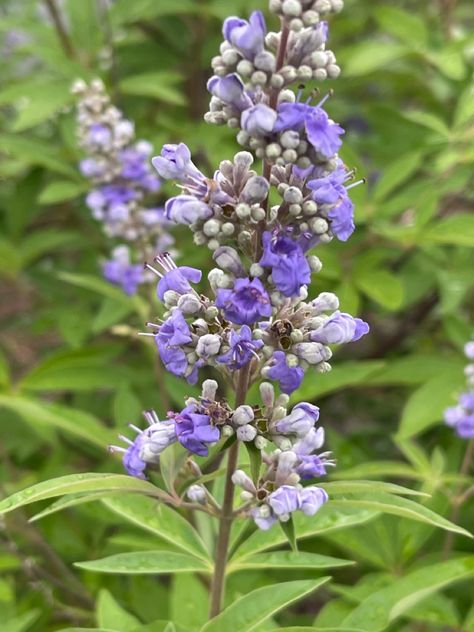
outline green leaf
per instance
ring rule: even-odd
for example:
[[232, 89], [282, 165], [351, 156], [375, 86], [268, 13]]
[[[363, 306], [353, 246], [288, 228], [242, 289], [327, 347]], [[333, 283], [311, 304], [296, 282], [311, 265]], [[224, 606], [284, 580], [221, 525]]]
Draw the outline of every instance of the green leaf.
[[456, 128], [462, 128], [474, 119], [474, 86], [469, 85], [461, 94], [455, 109], [454, 118], [454, 124]]
[[425, 228], [422, 237], [423, 242], [428, 243], [450, 244], [470, 247], [474, 246], [474, 214], [460, 213], [443, 219], [432, 225]]
[[[294, 518], [297, 537], [301, 539], [329, 533], [333, 531], [366, 523], [377, 515], [377, 511], [370, 511], [354, 508], [336, 506], [332, 501], [321, 508], [316, 517], [307, 517], [302, 514], [296, 514]], [[250, 557], [259, 552], [284, 544], [287, 539], [280, 529], [273, 529], [265, 532], [256, 531], [241, 545], [231, 559], [240, 563], [241, 559]]]
[[43, 230], [38, 230], [34, 233], [23, 238], [19, 250], [22, 261], [22, 265], [25, 266], [43, 255], [51, 255], [57, 248], [69, 245], [74, 242], [79, 243], [78, 237], [76, 233], [65, 231], [59, 231], [55, 229], [47, 229]]
[[132, 75], [127, 77], [120, 82], [120, 88], [123, 93], [137, 96], [148, 97], [174, 105], [186, 105], [186, 100], [182, 93], [172, 84], [177, 81], [177, 76], [164, 72], [151, 72], [142, 74]]
[[375, 186], [373, 196], [375, 201], [380, 203], [383, 200], [397, 187], [408, 179], [421, 165], [423, 161], [423, 157], [421, 153], [411, 152], [391, 162], [389, 166], [384, 170], [381, 177]]
[[362, 628], [334, 627], [317, 627], [313, 626], [309, 627], [300, 626], [292, 627], [274, 628], [268, 632], [306, 632], [310, 631], [315, 632], [365, 632]]
[[353, 480], [344, 480], [346, 481], [334, 482], [335, 481], [321, 483], [320, 486], [327, 491], [330, 496], [337, 495], [364, 493], [375, 493], [382, 492], [388, 494], [393, 494], [419, 496], [427, 496], [427, 494], [392, 483], [379, 481]]
[[377, 20], [386, 31], [395, 36], [412, 48], [426, 47], [429, 40], [429, 32], [423, 19], [411, 12], [394, 7], [387, 6], [379, 7], [375, 7], [375, 16]]
[[450, 131], [445, 122], [430, 112], [411, 110], [403, 113], [404, 118], [423, 127], [435, 132], [446, 139], [450, 137]]
[[258, 449], [253, 442], [246, 442], [245, 445], [249, 456], [251, 476], [254, 483], [257, 484], [260, 477], [260, 472], [262, 463], [262, 459], [261, 450]]
[[357, 77], [372, 73], [383, 68], [392, 62], [402, 58], [409, 52], [409, 49], [403, 45], [387, 42], [368, 41], [363, 43], [351, 46], [349, 50], [345, 52], [341, 60], [341, 54], [339, 57], [345, 77]]
[[105, 297], [100, 308], [94, 318], [92, 324], [92, 329], [93, 333], [99, 333], [123, 321], [133, 310], [133, 305], [131, 302], [127, 303], [113, 299], [114, 298]]
[[91, 502], [102, 499], [105, 496], [109, 494], [119, 494], [120, 492], [116, 490], [113, 490], [109, 492], [100, 491], [96, 493], [87, 493], [69, 494], [52, 503], [45, 509], [39, 512], [30, 518], [28, 522], [34, 522], [53, 514], [68, 508]]
[[42, 205], [50, 205], [70, 200], [78, 197], [87, 191], [87, 184], [68, 180], [57, 180], [49, 183], [41, 192], [38, 198], [38, 203]]
[[175, 511], [163, 504], [157, 505], [156, 501], [142, 496], [129, 495], [121, 497], [112, 497], [103, 500], [104, 505], [120, 516], [125, 518], [134, 524], [146, 530], [156, 534], [176, 547], [207, 562], [210, 558], [207, 550], [197, 531], [180, 515]]
[[191, 0], [180, 0], [178, 4], [175, 0], [160, 0], [160, 3], [155, 0], [134, 0], [134, 3], [127, 0], [116, 0], [110, 10], [110, 16], [112, 21], [116, 24], [120, 24], [128, 22], [133, 22], [141, 20], [150, 20], [158, 16], [173, 15], [180, 13], [192, 12], [196, 10], [196, 6]]
[[8, 386], [10, 382], [10, 371], [8, 362], [6, 357], [0, 349], [0, 386]]
[[39, 165], [74, 180], [79, 180], [80, 178], [75, 168], [71, 167], [58, 151], [52, 147], [50, 143], [38, 141], [38, 140], [15, 135], [0, 134], [0, 145], [5, 153], [23, 162], [27, 165]]
[[201, 581], [196, 575], [188, 574], [176, 574], [172, 577], [171, 584], [170, 607], [170, 617], [174, 623], [180, 625], [188, 632], [198, 630], [208, 619], [208, 591]]
[[74, 98], [70, 90], [70, 81], [52, 82], [48, 81], [34, 84], [30, 82], [25, 90], [24, 94], [20, 98], [17, 105], [18, 115], [12, 128], [14, 132], [21, 132], [37, 125], [49, 119], [61, 109], [70, 103]]
[[337, 499], [333, 499], [330, 504], [336, 507], [357, 507], [386, 513], [425, 523], [445, 530], [464, 535], [468, 537], [472, 537], [469, 532], [447, 520], [438, 514], [423, 505], [407, 499], [383, 493], [369, 494], [365, 497], [359, 496], [353, 498]]
[[298, 551], [297, 540], [295, 530], [293, 517], [291, 515], [290, 518], [287, 522], [279, 521], [280, 527], [284, 534], [293, 552], [297, 553]]
[[454, 560], [426, 566], [410, 573], [402, 579], [394, 579], [388, 587], [378, 591], [373, 594], [349, 614], [343, 622], [344, 626], [360, 627], [366, 632], [378, 632], [382, 630], [417, 603], [431, 594], [448, 586], [455, 582], [474, 576], [474, 555]]
[[100, 590], [97, 602], [97, 622], [100, 627], [116, 629], [122, 632], [130, 632], [138, 627], [141, 623], [136, 617], [125, 610], [106, 589]]
[[216, 617], [201, 628], [201, 632], [221, 632], [228, 630], [234, 632], [252, 632], [264, 621], [284, 608], [312, 593], [315, 590], [329, 581], [331, 577], [324, 577], [317, 580], [302, 580], [275, 584], [256, 589], [237, 600]]
[[133, 552], [121, 553], [97, 560], [74, 563], [77, 567], [94, 572], [117, 574], [158, 574], [188, 572], [203, 572], [212, 573], [212, 566], [193, 556], [166, 551], [142, 551], [138, 552]]
[[167, 448], [160, 456], [160, 470], [167, 489], [172, 493], [175, 489], [175, 483], [181, 468], [184, 464], [187, 458], [187, 452], [182, 447], [180, 443], [176, 443]]
[[292, 398], [293, 402], [305, 400], [309, 401], [338, 391], [344, 388], [352, 387], [361, 385], [365, 387], [368, 381], [373, 375], [377, 375], [386, 365], [385, 361], [377, 360], [370, 361], [348, 362], [341, 363], [333, 367], [331, 371], [327, 373], [320, 374], [316, 381], [312, 375], [308, 374], [307, 375], [298, 391]]
[[146, 303], [141, 297], [137, 296], [132, 297], [128, 296], [121, 290], [109, 283], [91, 275], [79, 274], [66, 272], [62, 272], [57, 275], [59, 279], [75, 286], [90, 290], [104, 296], [115, 300], [120, 303], [133, 306], [135, 310], [147, 319], [148, 307]]
[[408, 399], [404, 407], [397, 436], [397, 440], [404, 440], [419, 434], [438, 422], [442, 422], [444, 410], [450, 405], [455, 405], [457, 395], [464, 383], [462, 369], [457, 373], [452, 373], [447, 372], [432, 378], [415, 391]]
[[231, 561], [227, 569], [228, 574], [244, 570], [272, 569], [287, 568], [310, 569], [322, 569], [343, 567], [353, 565], [352, 561], [302, 551], [298, 552], [290, 551], [276, 551], [268, 553], [261, 553], [241, 560]]
[[50, 427], [87, 442], [98, 447], [102, 450], [107, 446], [114, 437], [110, 430], [101, 425], [100, 421], [89, 413], [58, 404], [46, 402], [18, 395], [0, 395], [0, 407], [7, 408], [17, 414], [34, 429], [38, 426]]
[[149, 482], [125, 475], [98, 473], [85, 473], [68, 475], [42, 482], [13, 494], [0, 502], [0, 514], [7, 513], [16, 509], [34, 502], [65, 495], [86, 492], [100, 492], [121, 491], [124, 495], [128, 492], [141, 493], [157, 497], [164, 495], [161, 491]]
[[6, 620], [2, 621], [2, 632], [26, 632], [37, 620], [40, 616], [41, 613], [40, 610], [30, 610], [19, 615]]
[[456, 81], [462, 80], [466, 74], [466, 66], [464, 62], [462, 51], [455, 46], [449, 46], [445, 45], [440, 51], [428, 51], [425, 55], [426, 59], [435, 66], [447, 77]]
[[388, 310], [394, 311], [403, 305], [404, 292], [403, 285], [399, 277], [387, 270], [379, 269], [362, 269], [355, 275], [355, 282], [360, 291], [377, 303]]

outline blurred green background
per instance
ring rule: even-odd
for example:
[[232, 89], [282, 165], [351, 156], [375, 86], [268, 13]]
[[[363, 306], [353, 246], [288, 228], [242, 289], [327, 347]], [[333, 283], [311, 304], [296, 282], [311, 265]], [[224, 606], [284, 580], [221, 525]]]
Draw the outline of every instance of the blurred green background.
[[[144, 408], [168, 410], [156, 382], [154, 349], [135, 334], [159, 308], [147, 294], [130, 299], [100, 278], [99, 263], [112, 246], [82, 202], [89, 186], [76, 168], [81, 155], [76, 145], [74, 99], [69, 90], [74, 79], [103, 77], [116, 105], [136, 124], [137, 136], [153, 143], [157, 154], [164, 142], [185, 140], [201, 168], [211, 174], [220, 161], [238, 151], [232, 130], [207, 126], [202, 120], [209, 99], [204, 86], [210, 74], [210, 59], [219, 50], [221, 21], [229, 14], [245, 16], [253, 9], [266, 7], [266, 0], [65, 0], [57, 3], [66, 38], [52, 24], [47, 4], [36, 0], [0, 0], [0, 472], [3, 495], [47, 478], [83, 471], [120, 471], [120, 465], [104, 448]], [[329, 44], [342, 68], [342, 78], [324, 85], [336, 92], [327, 109], [347, 129], [343, 159], [369, 181], [355, 190], [357, 232], [347, 244], [333, 242], [317, 251], [324, 264], [311, 292], [336, 291], [345, 311], [363, 316], [371, 325], [371, 335], [353, 348], [338, 352], [331, 374], [308, 375], [297, 397], [318, 403], [338, 465], [335, 476], [393, 478], [433, 494], [425, 504], [449, 517], [452, 483], [464, 446], [442, 423], [443, 408], [453, 404], [464, 383], [462, 346], [474, 334], [474, 82], [474, 10], [471, 0], [393, 1], [347, 0], [344, 12], [332, 19]], [[0, 618], [3, 632], [58, 630], [70, 626], [114, 628], [114, 620], [125, 607], [130, 614], [123, 632], [157, 619], [170, 620], [191, 631], [206, 618], [205, 586], [191, 576], [177, 575], [172, 579], [97, 575], [73, 569], [72, 563], [120, 551], [157, 547], [156, 540], [136, 525], [126, 525], [102, 503], [91, 503], [28, 524], [31, 511], [9, 515], [0, 526]], [[444, 534], [394, 517], [382, 517], [361, 528], [345, 529], [305, 543], [306, 549], [355, 559], [358, 566], [335, 573], [336, 582], [277, 620], [283, 625], [310, 624], [337, 627], [347, 613], [373, 592], [418, 567], [421, 560], [438, 559]], [[420, 632], [474, 629], [471, 586], [464, 584], [426, 599], [383, 630]], [[277, 571], [233, 575], [228, 600], [279, 577]], [[193, 246], [186, 231], [175, 231], [183, 263], [209, 268], [209, 251]], [[194, 388], [166, 375], [167, 397], [178, 406]], [[470, 502], [459, 519], [465, 527], [473, 522], [474, 508]], [[162, 204], [174, 188], [167, 186], [157, 198]], [[469, 541], [456, 542], [458, 550], [472, 550]]]

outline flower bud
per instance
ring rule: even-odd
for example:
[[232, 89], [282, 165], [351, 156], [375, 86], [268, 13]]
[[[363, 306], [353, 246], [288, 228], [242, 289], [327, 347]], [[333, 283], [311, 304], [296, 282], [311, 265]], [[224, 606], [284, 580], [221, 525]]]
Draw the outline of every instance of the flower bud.
[[235, 425], [242, 426], [248, 424], [254, 420], [254, 412], [251, 406], [247, 405], [241, 405], [233, 412], [232, 420]]
[[221, 246], [213, 253], [213, 258], [214, 260], [220, 268], [233, 274], [236, 276], [243, 276], [245, 273], [238, 252], [234, 248], [227, 246]]
[[232, 482], [236, 485], [253, 494], [256, 493], [256, 488], [251, 478], [242, 470], [238, 469], [233, 473], [232, 478]]
[[206, 504], [207, 498], [207, 493], [205, 488], [201, 485], [194, 484], [187, 489], [186, 494], [189, 500], [196, 503], [202, 504]]
[[[191, 315], [195, 314], [199, 312], [201, 308], [201, 303], [198, 297], [194, 294], [188, 293], [189, 294], [184, 294], [179, 298], [177, 306], [185, 315]], [[167, 291], [164, 296], [166, 302], [166, 294], [171, 291]]]
[[318, 297], [311, 302], [311, 305], [316, 312], [320, 313], [328, 311], [333, 311], [339, 309], [339, 300], [337, 296], [332, 293], [324, 292], [320, 294], [319, 293]]
[[214, 380], [208, 379], [203, 382], [202, 387], [202, 397], [207, 400], [214, 401], [218, 388], [218, 383]]
[[269, 189], [269, 184], [265, 177], [259, 176], [252, 176], [246, 183], [241, 193], [240, 198], [242, 201], [250, 205], [259, 203], [266, 199]]
[[249, 442], [254, 440], [257, 435], [257, 431], [255, 427], [250, 425], [245, 425], [243, 426], [239, 426], [236, 431], [237, 439], [244, 442]]
[[197, 356], [204, 358], [208, 358], [214, 356], [218, 354], [221, 346], [221, 339], [218, 335], [214, 334], [207, 334], [199, 338], [196, 349]]
[[274, 388], [272, 384], [268, 382], [261, 383], [259, 388], [262, 401], [265, 407], [271, 408], [273, 405], [275, 394]]

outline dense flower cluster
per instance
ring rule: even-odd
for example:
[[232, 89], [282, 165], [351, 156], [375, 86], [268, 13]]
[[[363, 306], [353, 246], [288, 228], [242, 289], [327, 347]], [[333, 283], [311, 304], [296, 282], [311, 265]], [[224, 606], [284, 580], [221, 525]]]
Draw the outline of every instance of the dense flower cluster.
[[474, 341], [470, 341], [465, 346], [465, 356], [472, 362], [468, 363], [465, 369], [465, 373], [467, 378], [468, 391], [462, 393], [459, 397], [457, 406], [447, 408], [444, 415], [446, 424], [454, 428], [459, 437], [466, 439], [474, 439]]
[[[149, 165], [152, 147], [147, 141], [135, 141], [134, 125], [112, 104], [101, 80], [94, 80], [88, 85], [82, 81], [74, 82], [73, 91], [78, 95], [77, 118], [79, 144], [88, 156], [80, 162], [81, 173], [90, 180], [93, 188], [87, 196], [86, 202], [94, 218], [103, 223], [105, 233], [110, 237], [125, 240], [127, 245], [121, 245], [113, 251], [111, 260], [103, 263], [103, 274], [107, 280], [122, 287], [127, 294], [135, 294], [138, 285], [151, 277], [143, 269], [143, 261], [156, 251], [170, 248], [174, 241], [169, 232], [169, 222], [165, 219], [163, 209], [145, 207], [147, 195], [156, 193], [160, 187], [160, 181]], [[131, 249], [135, 250], [137, 263], [131, 262]]]
[[[324, 430], [316, 427], [320, 409], [307, 401], [288, 409], [289, 397], [300, 385], [307, 370], [329, 371], [333, 346], [357, 341], [370, 330], [366, 322], [339, 310], [338, 297], [323, 291], [314, 298], [308, 297], [312, 274], [321, 271], [322, 263], [310, 250], [333, 239], [347, 240], [354, 230], [353, 207], [348, 195], [352, 174], [338, 157], [343, 129], [330, 119], [323, 107], [326, 98], [314, 105], [289, 89], [294, 80], [334, 77], [340, 74], [333, 53], [325, 49], [329, 28], [319, 17], [342, 8], [337, 0], [286, 0], [270, 3], [271, 10], [282, 17], [282, 32], [268, 34], [262, 13], [254, 12], [248, 21], [233, 16], [224, 22], [221, 55], [213, 60], [214, 75], [207, 85], [212, 95], [208, 123], [225, 123], [238, 130], [237, 139], [245, 147], [230, 160], [223, 160], [211, 178], [205, 175], [192, 161], [190, 149], [183, 143], [167, 144], [152, 162], [161, 179], [176, 181], [182, 192], [166, 202], [165, 216], [170, 221], [190, 227], [196, 244], [209, 246], [216, 266], [208, 273], [209, 292], [197, 287], [203, 279], [200, 269], [177, 265], [168, 252], [159, 255], [145, 267], [158, 277], [157, 294], [165, 309], [161, 320], [149, 326], [165, 369], [195, 385], [204, 366], [213, 367], [227, 384], [241, 393], [234, 409], [218, 393], [217, 381], [204, 380], [201, 398], [188, 398], [185, 409], [161, 422], [153, 417], [149, 426], [124, 451], [124, 464], [130, 474], [143, 476], [148, 465], [158, 463], [160, 453], [171, 443], [178, 441], [192, 454], [204, 457], [221, 438], [246, 443], [251, 451], [259, 451], [265, 471], [254, 481], [242, 469], [234, 472], [233, 483], [243, 488], [240, 514], [250, 516], [261, 529], [290, 519], [295, 510], [313, 516], [328, 499], [325, 490], [307, 483], [324, 475], [333, 462], [329, 453], [318, 453], [324, 442]], [[243, 404], [242, 389], [259, 383], [262, 404]], [[196, 483], [187, 490], [188, 499], [207, 504], [210, 492]], [[263, 159], [263, 176], [253, 169], [255, 157]]]

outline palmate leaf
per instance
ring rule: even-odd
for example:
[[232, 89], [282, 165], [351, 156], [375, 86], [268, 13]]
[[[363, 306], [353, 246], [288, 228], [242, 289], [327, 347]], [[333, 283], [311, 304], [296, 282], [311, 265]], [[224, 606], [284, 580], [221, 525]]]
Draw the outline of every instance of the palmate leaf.
[[195, 556], [209, 563], [209, 554], [204, 543], [195, 529], [179, 514], [165, 505], [158, 505], [153, 499], [135, 495], [104, 498], [102, 502], [109, 509], [137, 526], [155, 534], [187, 553]]
[[138, 493], [163, 498], [164, 493], [149, 482], [125, 475], [102, 473], [85, 473], [68, 475], [39, 483], [9, 496], [0, 502], [0, 514], [4, 514], [26, 505], [42, 500], [70, 494], [76, 494], [82, 492], [91, 492], [95, 494], [102, 492], [108, 493], [112, 491], [117, 491], [123, 493]]
[[474, 555], [445, 562], [430, 565], [412, 572], [403, 578], [393, 581], [389, 586], [374, 593], [357, 607], [347, 616], [342, 625], [348, 627], [360, 627], [366, 632], [378, 632], [385, 629], [391, 622], [408, 611], [414, 605], [431, 594], [454, 583], [474, 576]]
[[140, 551], [136, 552], [129, 552], [117, 554], [96, 560], [74, 563], [77, 567], [94, 572], [114, 574], [157, 574], [180, 573], [197, 572], [212, 573], [212, 565], [201, 560], [193, 556], [167, 551]]
[[245, 559], [232, 561], [228, 564], [227, 573], [229, 574], [243, 570], [260, 570], [288, 568], [301, 569], [321, 569], [345, 567], [355, 564], [355, 562], [318, 554], [300, 551], [301, 552], [287, 551], [276, 551], [274, 552], [257, 554]]
[[259, 588], [245, 595], [233, 603], [220, 614], [202, 627], [200, 632], [222, 632], [227, 629], [233, 632], [252, 632], [263, 622], [282, 609], [303, 598], [330, 580], [330, 577], [324, 577], [317, 580], [304, 580], [281, 583]]

